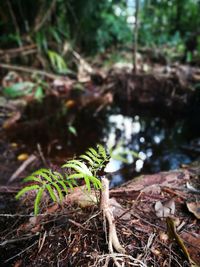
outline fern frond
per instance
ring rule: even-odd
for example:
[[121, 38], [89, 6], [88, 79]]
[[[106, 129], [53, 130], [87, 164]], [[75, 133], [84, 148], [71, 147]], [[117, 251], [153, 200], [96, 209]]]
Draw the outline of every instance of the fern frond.
[[52, 185], [46, 184], [46, 187], [48, 191], [50, 196], [55, 203], [57, 200], [57, 198], [51, 186]]
[[20, 190], [15, 197], [17, 199], [18, 199], [23, 195], [29, 191], [34, 190], [38, 190], [36, 189], [40, 188], [40, 186], [36, 184], [35, 185], [27, 186]]
[[98, 152], [103, 158], [105, 161], [107, 158], [107, 154], [105, 149], [101, 144], [97, 144]]
[[68, 176], [68, 177], [70, 180], [75, 179], [77, 179], [84, 178], [84, 174], [82, 173], [74, 173]]
[[65, 179], [64, 178], [62, 174], [56, 171], [53, 171], [53, 174], [61, 180]]
[[66, 194], [68, 194], [68, 190], [66, 185], [63, 180], [59, 180], [58, 182], [62, 187]]
[[43, 185], [43, 181], [39, 178], [32, 175], [29, 176], [22, 180], [25, 182], [35, 182], [42, 183]]
[[67, 183], [71, 190], [74, 190], [74, 185], [78, 186], [76, 185], [78, 184], [74, 184], [73, 180], [67, 180]]
[[88, 151], [89, 151], [95, 156], [96, 156], [98, 159], [99, 155], [95, 149], [93, 148], [89, 148]]
[[88, 175], [92, 175], [92, 174], [88, 167], [82, 162], [78, 161], [79, 162], [74, 162], [76, 160], [70, 161], [66, 164], [62, 166], [65, 167], [70, 168], [79, 173], [82, 173]]
[[44, 178], [46, 181], [51, 182], [52, 182], [51, 175], [51, 170], [47, 169], [43, 169], [45, 168], [41, 169], [33, 173], [32, 176], [38, 176]]
[[52, 183], [52, 184], [55, 188], [58, 194], [59, 200], [59, 202], [62, 202], [63, 198], [63, 195], [61, 190], [57, 183], [53, 182]]
[[69, 161], [61, 167], [64, 168], [70, 169], [70, 176], [66, 173], [63, 175], [59, 172], [48, 169], [43, 168], [36, 171], [23, 180], [26, 182], [33, 182], [33, 185], [27, 186], [20, 190], [16, 196], [17, 199], [27, 192], [31, 190], [37, 191], [34, 204], [34, 210], [36, 216], [39, 210], [39, 206], [41, 201], [43, 192], [46, 190], [54, 202], [62, 202], [63, 198], [63, 192], [68, 193], [68, 188], [73, 189], [78, 186], [77, 183], [77, 179], [84, 179], [85, 184], [88, 191], [91, 191], [92, 186], [97, 189], [99, 189], [102, 187], [101, 182], [97, 177], [97, 172], [104, 168], [109, 158], [107, 155], [106, 151], [102, 145], [98, 144], [94, 150], [94, 148], [90, 148], [82, 155], [78, 159], [74, 159]]
[[37, 215], [39, 210], [39, 206], [42, 196], [43, 193], [45, 189], [44, 187], [40, 187], [36, 196], [34, 204], [34, 214]]
[[87, 190], [90, 192], [91, 190], [90, 180], [89, 176], [85, 175], [84, 174], [84, 178]]
[[102, 160], [103, 159], [100, 159], [93, 154], [92, 152], [88, 151], [84, 152], [94, 161], [98, 163], [99, 164], [101, 164]]
[[102, 184], [100, 180], [94, 176], [91, 176], [89, 177], [92, 183], [96, 189], [98, 189], [102, 188]]
[[86, 160], [92, 167], [95, 163], [89, 156], [85, 155], [80, 155], [80, 158]]

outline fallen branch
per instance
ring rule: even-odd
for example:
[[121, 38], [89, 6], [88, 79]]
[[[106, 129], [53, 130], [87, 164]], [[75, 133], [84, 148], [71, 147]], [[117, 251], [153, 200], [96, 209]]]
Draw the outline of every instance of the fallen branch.
[[5, 69], [17, 71], [29, 73], [34, 74], [36, 74], [47, 77], [48, 78], [53, 80], [63, 78], [62, 76], [55, 75], [51, 73], [44, 71], [31, 68], [20, 66], [13, 65], [7, 64], [0, 64], [0, 68], [4, 68]]

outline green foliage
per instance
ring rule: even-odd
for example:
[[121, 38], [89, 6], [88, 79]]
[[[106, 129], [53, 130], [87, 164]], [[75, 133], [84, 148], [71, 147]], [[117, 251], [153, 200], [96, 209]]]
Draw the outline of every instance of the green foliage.
[[130, 155], [135, 158], [139, 158], [139, 157], [138, 153], [134, 151], [127, 148], [126, 149], [122, 148], [125, 146], [124, 145], [122, 141], [120, 141], [115, 145], [117, 146], [109, 148], [109, 153], [111, 158], [115, 160], [120, 161], [123, 163], [127, 164], [128, 163], [127, 156]]
[[56, 4], [52, 7], [51, 5], [53, 1], [46, 0], [42, 1], [41, 0], [31, 1], [22, 0], [20, 1], [11, 1], [11, 7], [13, 15], [11, 15], [10, 9], [6, 2], [1, 4], [0, 11], [0, 41], [3, 45], [3, 47], [7, 48], [8, 44], [12, 46], [22, 46], [27, 44], [27, 41], [31, 43], [36, 43], [40, 53], [46, 53], [50, 50], [53, 50], [60, 55], [63, 51], [63, 45], [65, 41], [69, 42], [82, 50], [84, 52], [91, 53], [103, 50], [108, 47], [120, 43], [124, 43], [131, 40], [131, 31], [126, 22], [127, 17], [126, 8], [126, 2], [122, 0], [103, 0], [99, 1], [85, 0], [72, 0], [68, 1], [62, 0], [56, 1]]
[[[159, 45], [160, 46], [166, 46], [177, 47], [179, 53], [186, 52], [191, 49], [189, 43], [193, 42], [195, 47], [191, 50], [197, 49], [198, 44], [196, 39], [199, 34], [200, 17], [199, 16], [200, 6], [198, 0], [168, 0], [158, 1], [150, 0], [146, 0], [141, 2], [140, 17], [141, 22], [139, 32], [139, 40], [141, 44], [149, 46]], [[191, 59], [190, 54], [187, 58]]]
[[68, 194], [68, 190], [67, 185], [72, 186], [76, 185], [75, 181], [71, 179], [71, 180], [66, 179], [66, 177], [65, 177], [59, 173], [48, 169], [43, 168], [31, 174], [31, 175], [24, 179], [24, 182], [30, 182], [35, 184], [31, 185], [29, 185], [20, 190], [16, 196], [17, 200], [18, 199], [23, 195], [29, 191], [33, 191], [33, 190], [37, 192], [36, 195], [34, 206], [34, 211], [35, 215], [37, 215], [39, 210], [39, 205], [44, 191], [47, 191], [53, 201], [60, 202], [63, 200], [63, 191]]
[[52, 201], [61, 203], [63, 199], [63, 192], [67, 195], [69, 188], [72, 189], [78, 185], [77, 180], [79, 179], [83, 179], [85, 183], [87, 190], [90, 191], [92, 186], [96, 189], [101, 189], [101, 182], [98, 177], [98, 173], [104, 168], [109, 160], [109, 157], [106, 152], [102, 145], [97, 145], [96, 149], [92, 148], [88, 149], [85, 154], [81, 155], [78, 159], [74, 159], [69, 161], [61, 167], [65, 170], [64, 175], [58, 172], [47, 169], [41, 169], [31, 174], [31, 175], [24, 179], [24, 182], [29, 182], [33, 185], [28, 185], [21, 189], [16, 196], [17, 199], [29, 191], [36, 191], [36, 195], [34, 205], [34, 214], [37, 215], [39, 211], [39, 206], [44, 192], [47, 192], [52, 200]]
[[34, 98], [39, 101], [44, 97], [44, 91], [42, 85], [40, 85], [40, 82], [36, 83], [32, 82], [25, 81], [21, 82], [18, 82], [11, 85], [3, 88], [3, 94], [7, 97], [13, 99], [29, 95], [33, 95]]
[[4, 95], [10, 98], [15, 98], [19, 97], [24, 96], [31, 93], [35, 85], [34, 83], [30, 82], [20, 82], [16, 83], [8, 87], [5, 87], [3, 90]]
[[77, 136], [77, 131], [75, 127], [71, 125], [68, 125], [68, 130], [72, 135]]
[[51, 64], [53, 68], [56, 72], [61, 73], [63, 74], [67, 72], [67, 66], [64, 60], [59, 54], [54, 51], [49, 50], [48, 52], [48, 56], [50, 60]]

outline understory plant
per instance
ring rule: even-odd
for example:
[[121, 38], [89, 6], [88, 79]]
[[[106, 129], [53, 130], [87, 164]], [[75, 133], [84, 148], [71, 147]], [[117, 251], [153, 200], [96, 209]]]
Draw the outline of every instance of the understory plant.
[[63, 172], [54, 171], [50, 169], [43, 168], [36, 171], [26, 178], [25, 177], [24, 182], [29, 182], [29, 184], [24, 187], [20, 190], [16, 196], [16, 199], [18, 199], [26, 193], [30, 191], [35, 191], [36, 193], [34, 204], [34, 214], [37, 215], [39, 211], [39, 206], [44, 192], [48, 193], [53, 202], [62, 203], [64, 195], [68, 194], [69, 190], [81, 184], [77, 181], [81, 179], [83, 180], [87, 190], [91, 192], [91, 187], [92, 187], [98, 190], [101, 189], [102, 185], [98, 175], [105, 167], [108, 162], [110, 158], [105, 149], [102, 145], [98, 144], [95, 149], [90, 147], [83, 155], [81, 155], [76, 159], [69, 160], [62, 166]]

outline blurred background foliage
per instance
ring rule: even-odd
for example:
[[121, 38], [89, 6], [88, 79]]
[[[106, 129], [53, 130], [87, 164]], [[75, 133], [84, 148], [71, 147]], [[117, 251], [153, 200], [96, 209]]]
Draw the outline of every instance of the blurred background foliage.
[[[120, 45], [130, 45], [134, 38], [133, 31], [134, 26], [135, 0], [103, 0], [99, 1], [87, 0], [15, 0], [7, 0], [1, 1], [0, 8], [0, 49], [6, 49], [23, 46], [31, 44], [36, 44], [39, 51], [48, 53], [49, 50], [56, 51], [59, 55], [63, 55], [67, 44], [83, 54], [92, 55], [96, 53], [105, 51], [108, 47], [116, 47]], [[175, 48], [177, 53], [182, 53], [184, 60], [191, 61], [193, 57], [200, 54], [200, 0], [140, 0], [139, 19], [139, 44], [149, 48], [160, 47], [173, 53]]]

